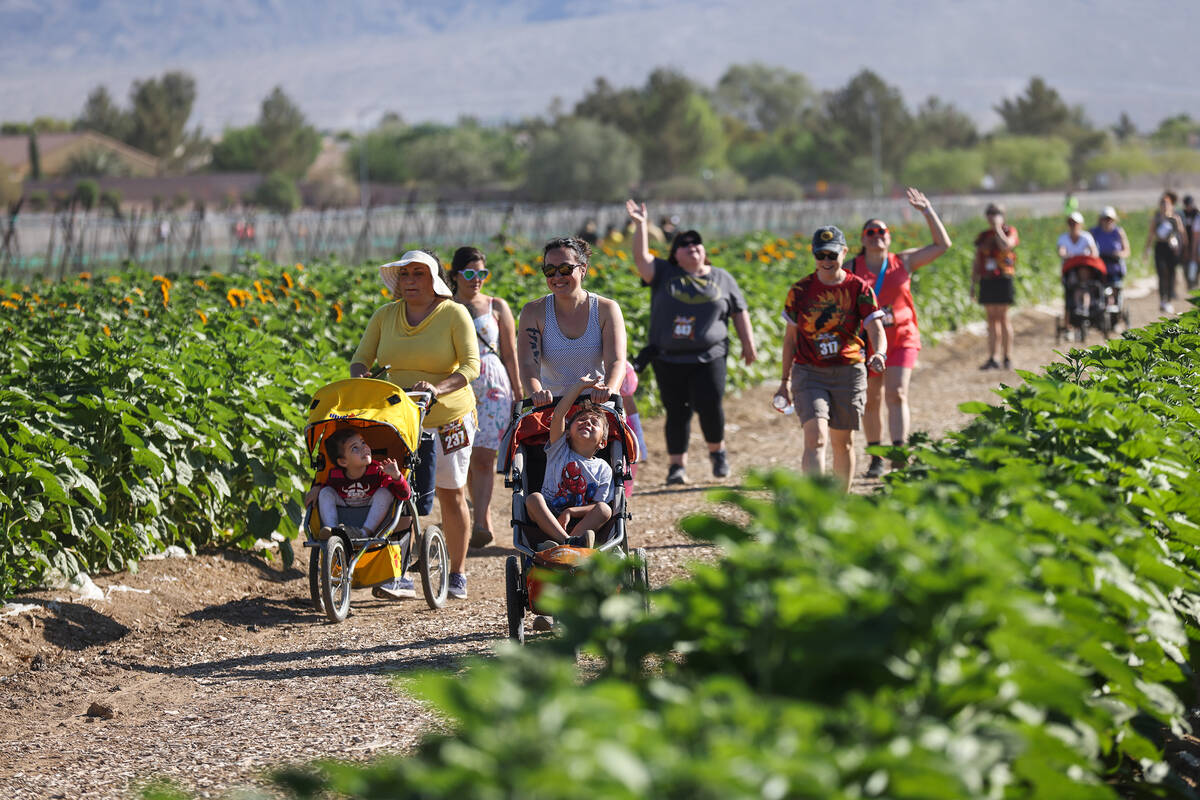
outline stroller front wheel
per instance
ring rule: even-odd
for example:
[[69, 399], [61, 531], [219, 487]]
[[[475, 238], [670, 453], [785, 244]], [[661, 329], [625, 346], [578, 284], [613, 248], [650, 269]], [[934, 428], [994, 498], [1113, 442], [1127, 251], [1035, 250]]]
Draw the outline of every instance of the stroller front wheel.
[[424, 530], [420, 537], [420, 553], [419, 566], [424, 596], [430, 609], [439, 609], [445, 604], [448, 593], [449, 571], [450, 573], [448, 551], [444, 535], [438, 526], [431, 525]]
[[506, 560], [505, 578], [506, 576], [506, 606], [509, 637], [522, 645], [525, 641], [525, 627], [524, 623], [526, 602], [521, 586], [520, 564], [517, 556], [509, 555]]
[[321, 561], [321, 588], [325, 613], [332, 622], [342, 622], [349, 613], [351, 594], [351, 578], [346, 545], [341, 536], [333, 536], [325, 544]]

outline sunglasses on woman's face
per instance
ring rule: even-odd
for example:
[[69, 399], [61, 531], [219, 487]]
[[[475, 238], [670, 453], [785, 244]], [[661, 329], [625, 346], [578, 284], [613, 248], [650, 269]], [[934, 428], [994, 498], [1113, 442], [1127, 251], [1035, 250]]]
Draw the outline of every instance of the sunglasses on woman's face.
[[549, 278], [556, 275], [565, 277], [569, 275], [576, 269], [583, 265], [570, 263], [555, 264], [543, 264], [542, 270], [545, 277]]
[[489, 274], [489, 269], [474, 269], [468, 268], [460, 271], [460, 273], [464, 279], [469, 281], [477, 279], [485, 281]]
[[866, 236], [885, 236], [888, 232], [888, 228], [880, 226], [872, 226], [864, 229], [862, 233]]
[[839, 255], [839, 253], [831, 251], [823, 251], [814, 253], [814, 258], [818, 261], [836, 261]]

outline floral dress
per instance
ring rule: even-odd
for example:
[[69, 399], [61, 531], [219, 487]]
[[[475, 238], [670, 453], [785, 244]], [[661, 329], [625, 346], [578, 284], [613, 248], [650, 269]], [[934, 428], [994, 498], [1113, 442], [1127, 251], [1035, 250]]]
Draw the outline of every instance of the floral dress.
[[471, 384], [477, 403], [478, 432], [472, 446], [495, 450], [499, 449], [501, 439], [510, 421], [513, 395], [508, 373], [499, 355], [499, 326], [489, 302], [488, 312], [472, 319], [479, 339], [480, 361], [480, 374]]

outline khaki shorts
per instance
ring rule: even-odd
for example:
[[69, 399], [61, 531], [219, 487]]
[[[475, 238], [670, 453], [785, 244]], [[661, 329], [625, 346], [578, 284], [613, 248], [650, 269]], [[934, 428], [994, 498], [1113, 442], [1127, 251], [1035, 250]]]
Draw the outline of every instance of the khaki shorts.
[[791, 388], [796, 415], [802, 424], [814, 418], [827, 419], [830, 429], [855, 431], [860, 429], [862, 415], [865, 407], [867, 378], [865, 365], [861, 363], [848, 365], [835, 365], [820, 367], [803, 364], [793, 364], [791, 375]]
[[434, 434], [436, 450], [435, 487], [439, 489], [459, 489], [466, 485], [472, 450], [471, 444], [474, 440], [476, 431], [475, 413], [472, 411], [461, 420], [465, 437], [465, 444], [461, 441], [455, 443], [458, 448], [449, 454], [445, 453], [444, 444], [437, 428], [424, 429]]

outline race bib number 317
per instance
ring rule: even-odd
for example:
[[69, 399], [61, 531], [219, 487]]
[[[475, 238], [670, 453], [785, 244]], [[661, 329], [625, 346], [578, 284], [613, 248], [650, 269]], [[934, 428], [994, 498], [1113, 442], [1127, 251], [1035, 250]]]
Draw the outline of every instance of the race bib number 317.
[[822, 333], [817, 336], [816, 343], [819, 356], [823, 359], [829, 359], [837, 357], [841, 351], [840, 338], [836, 334], [828, 333]]

